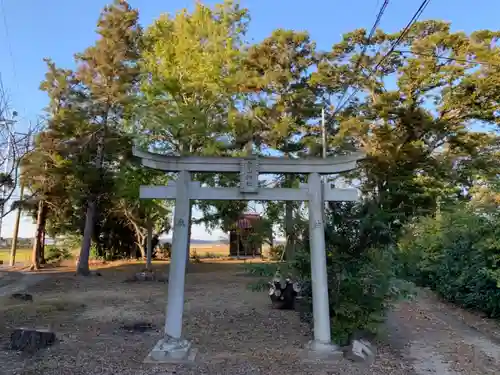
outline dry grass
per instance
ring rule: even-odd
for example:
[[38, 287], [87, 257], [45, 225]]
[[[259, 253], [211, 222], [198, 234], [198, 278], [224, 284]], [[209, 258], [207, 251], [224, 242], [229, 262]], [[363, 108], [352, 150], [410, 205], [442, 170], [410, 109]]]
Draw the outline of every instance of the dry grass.
[[[51, 270], [45, 270], [47, 278], [39, 284], [26, 290], [34, 297], [33, 303], [0, 298], [0, 348], [6, 343], [9, 331], [17, 327], [52, 327], [60, 340], [58, 344], [33, 355], [15, 353], [0, 349], [1, 374], [6, 375], [67, 375], [113, 374], [130, 375], [215, 374], [247, 375], [261, 374], [380, 375], [419, 375], [427, 372], [476, 375], [493, 374], [500, 365], [500, 341], [492, 337], [497, 325], [470, 314], [463, 314], [461, 310], [441, 303], [436, 299], [423, 295], [418, 300], [401, 303], [389, 320], [387, 340], [380, 343], [376, 363], [369, 368], [360, 368], [344, 360], [328, 369], [322, 366], [305, 365], [300, 360], [301, 349], [311, 337], [308, 327], [301, 324], [295, 312], [271, 310], [266, 292], [255, 293], [248, 290], [249, 277], [241, 277], [241, 261], [226, 259], [205, 259], [198, 263], [191, 263], [187, 270], [184, 333], [199, 351], [196, 362], [192, 367], [144, 365], [143, 360], [162, 334], [164, 319], [167, 287], [166, 283], [152, 282], [122, 283], [125, 279], [143, 267], [144, 263], [121, 261], [100, 266], [103, 277], [74, 277], [74, 264]], [[151, 323], [156, 329], [142, 333], [130, 333], [120, 328], [138, 321]], [[156, 272], [168, 271], [168, 262], [154, 262]]]
[[[81, 278], [71, 275], [74, 268], [68, 267], [62, 272], [51, 275], [37, 286], [27, 289], [34, 297], [34, 303], [22, 303], [4, 300], [0, 302], [0, 332], [5, 333], [16, 327], [53, 327], [61, 342], [32, 356], [0, 350], [1, 373], [6, 375], [105, 374], [137, 375], [156, 374], [264, 374], [268, 375], [297, 374], [326, 374], [325, 368], [302, 364], [299, 356], [301, 349], [311, 337], [308, 327], [301, 324], [295, 312], [271, 310], [267, 294], [251, 292], [247, 287], [250, 278], [238, 276], [242, 269], [236, 260], [207, 260], [200, 263], [190, 263], [187, 277], [184, 325], [184, 333], [199, 351], [196, 364], [190, 367], [176, 366], [155, 366], [142, 363], [149, 351], [161, 336], [164, 320], [167, 284], [151, 282], [122, 283], [128, 276], [141, 268], [142, 264], [127, 262], [109, 264], [101, 269], [102, 277]], [[399, 371], [388, 372], [375, 369], [357, 370], [349, 363], [343, 362], [333, 367], [340, 374], [405, 374]], [[122, 330], [120, 326], [138, 321], [151, 322], [157, 329], [148, 332], [132, 334]], [[386, 365], [400, 362], [390, 352], [379, 362]], [[166, 263], [155, 263], [158, 272], [165, 271]]]

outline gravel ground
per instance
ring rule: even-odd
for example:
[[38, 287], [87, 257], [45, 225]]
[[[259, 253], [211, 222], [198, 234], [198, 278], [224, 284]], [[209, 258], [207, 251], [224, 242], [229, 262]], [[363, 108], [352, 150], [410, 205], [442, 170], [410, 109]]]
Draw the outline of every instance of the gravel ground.
[[419, 375], [435, 374], [444, 375], [477, 375], [500, 374], [500, 327], [498, 323], [439, 300], [433, 293], [426, 290], [420, 290], [418, 297], [415, 301], [409, 301], [399, 304], [396, 310], [390, 313], [387, 321], [388, 331], [387, 340], [395, 350], [399, 350], [406, 359], [411, 361], [414, 371]]
[[[441, 337], [447, 338], [449, 326], [441, 320], [433, 324], [434, 319], [416, 319], [424, 315], [433, 315], [437, 305], [433, 303], [431, 312], [425, 309], [430, 305], [428, 297], [421, 297], [418, 302], [403, 303], [391, 316], [388, 334], [378, 345], [377, 359], [369, 369], [344, 360], [334, 366], [306, 365], [300, 361], [301, 348], [311, 339], [309, 329], [300, 323], [296, 313], [272, 310], [266, 293], [251, 292], [247, 288], [249, 277], [236, 276], [240, 270], [236, 264], [193, 264], [187, 277], [184, 333], [199, 351], [194, 365], [186, 366], [159, 366], [143, 364], [144, 359], [161, 335], [165, 310], [166, 284], [149, 282], [123, 283], [124, 279], [135, 271], [134, 265], [105, 269], [102, 277], [80, 278], [70, 275], [52, 275], [35, 286], [27, 288], [36, 300], [31, 304], [22, 304], [4, 299], [0, 301], [0, 344], [4, 345], [12, 328], [21, 326], [34, 327], [52, 327], [60, 339], [59, 343], [34, 355], [22, 354], [0, 350], [0, 374], [10, 375], [55, 374], [95, 375], [100, 374], [141, 375], [151, 374], [164, 375], [182, 374], [281, 375], [307, 374], [330, 375], [370, 374], [405, 375], [433, 374], [432, 368], [425, 368], [425, 364], [431, 363], [439, 375], [454, 374], [488, 374], [492, 372], [470, 372], [470, 366], [457, 369], [443, 363], [456, 357], [466, 357], [462, 350], [481, 353], [480, 362], [491, 359], [477, 344], [472, 347], [452, 345], [453, 339], [440, 342]], [[153, 323], [155, 329], [142, 333], [127, 333], [120, 326], [138, 321]], [[477, 330], [469, 329], [476, 337], [484, 338]], [[433, 337], [427, 333], [432, 329], [439, 330]], [[492, 350], [485, 340], [483, 350]], [[462, 321], [464, 333], [468, 324]]]

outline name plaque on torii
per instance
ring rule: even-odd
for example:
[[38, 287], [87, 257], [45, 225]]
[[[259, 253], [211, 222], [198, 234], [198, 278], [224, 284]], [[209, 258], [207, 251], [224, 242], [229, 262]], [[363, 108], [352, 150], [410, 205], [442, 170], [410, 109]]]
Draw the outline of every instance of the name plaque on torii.
[[258, 177], [259, 179], [259, 162], [257, 157], [254, 156], [252, 157], [243, 158], [240, 162], [240, 191], [243, 193], [257, 194], [259, 190]]

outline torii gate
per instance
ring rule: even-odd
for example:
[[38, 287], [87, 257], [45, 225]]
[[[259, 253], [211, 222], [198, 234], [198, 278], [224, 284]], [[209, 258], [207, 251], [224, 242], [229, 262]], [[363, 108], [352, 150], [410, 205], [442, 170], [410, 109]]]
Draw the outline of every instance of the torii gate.
[[[191, 349], [191, 343], [182, 337], [182, 323], [184, 303], [185, 274], [187, 258], [185, 253], [188, 245], [188, 230], [190, 207], [190, 200], [227, 200], [308, 201], [311, 255], [314, 333], [314, 338], [308, 349], [316, 354], [326, 355], [337, 352], [338, 348], [331, 343], [329, 304], [323, 215], [324, 209], [324, 201], [356, 201], [359, 196], [357, 189], [338, 189], [322, 183], [320, 175], [337, 173], [356, 169], [356, 162], [365, 156], [360, 153], [323, 159], [287, 159], [272, 157], [259, 157], [253, 156], [241, 158], [223, 157], [186, 157], [166, 156], [153, 153], [140, 151], [134, 148], [133, 155], [142, 159], [142, 165], [167, 172], [179, 172], [177, 180], [165, 186], [140, 186], [140, 199], [175, 199], [174, 226], [172, 245], [172, 255], [170, 268], [164, 338], [159, 341], [148, 356], [147, 361], [159, 363], [166, 363], [193, 359], [196, 351]], [[258, 186], [258, 173], [286, 173], [309, 174], [307, 183], [298, 188], [262, 188]], [[240, 186], [231, 188], [221, 187], [202, 187], [200, 182], [191, 181], [190, 172], [240, 172]]]

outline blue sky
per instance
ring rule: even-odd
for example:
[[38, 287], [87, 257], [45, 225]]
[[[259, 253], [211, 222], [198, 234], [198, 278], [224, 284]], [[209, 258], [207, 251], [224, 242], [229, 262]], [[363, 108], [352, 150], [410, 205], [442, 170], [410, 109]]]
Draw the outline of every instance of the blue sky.
[[[73, 68], [73, 54], [84, 49], [96, 40], [95, 27], [100, 11], [107, 2], [102, 0], [51, 0], [47, 1], [25, 0], [1, 0], [0, 43], [2, 50], [0, 61], [0, 71], [4, 85], [9, 94], [11, 107], [19, 112], [19, 131], [23, 130], [29, 120], [37, 120], [47, 102], [45, 95], [37, 89], [43, 78], [45, 71], [44, 57], [50, 57], [60, 66]], [[321, 49], [328, 49], [341, 38], [341, 34], [360, 27], [370, 28], [383, 0], [249, 0], [240, 2], [250, 10], [252, 19], [248, 38], [258, 41], [267, 36], [274, 28], [286, 28], [308, 31]], [[494, 29], [499, 27], [500, 0], [432, 0], [420, 19], [440, 19], [452, 22], [452, 29], [470, 32], [479, 29]], [[146, 26], [163, 12], [174, 13], [183, 8], [192, 8], [194, 2], [190, 0], [129, 0], [132, 6], [140, 10], [141, 25]], [[396, 31], [404, 27], [420, 4], [422, 0], [391, 0], [379, 26], [387, 31]], [[30, 218], [23, 218], [19, 235], [25, 237], [32, 236], [34, 228]], [[222, 233], [216, 232], [208, 234], [203, 227], [194, 227], [193, 237], [203, 239], [219, 237]], [[14, 215], [8, 215], [2, 227], [2, 236], [11, 237]], [[211, 5], [215, 1], [204, 1]]]

